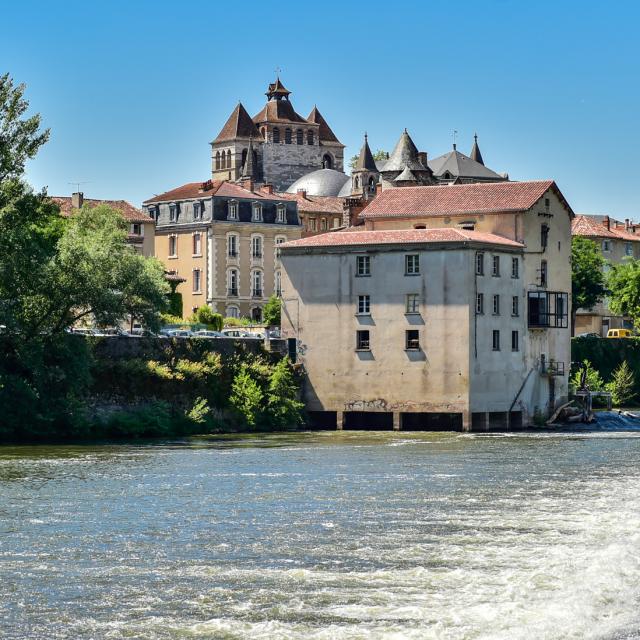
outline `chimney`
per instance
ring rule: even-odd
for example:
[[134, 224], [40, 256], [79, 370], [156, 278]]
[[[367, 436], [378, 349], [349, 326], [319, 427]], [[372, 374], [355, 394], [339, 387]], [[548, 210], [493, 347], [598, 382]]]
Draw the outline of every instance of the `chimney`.
[[418, 152], [418, 159], [422, 165], [426, 168], [428, 167], [427, 156], [427, 152], [421, 151], [423, 152]]
[[76, 193], [72, 193], [71, 199], [71, 203], [73, 208], [80, 209], [83, 205], [83, 193], [81, 192], [74, 192]]
[[247, 179], [242, 180], [241, 185], [244, 189], [254, 192], [254, 183], [253, 179], [249, 178]]
[[606, 216], [605, 216], [602, 223], [606, 228], [608, 230], [610, 230], [610, 219], [608, 215]]
[[264, 184], [261, 188], [261, 191], [267, 194], [273, 194], [274, 188], [273, 190], [273, 186], [274, 185], [266, 183], [268, 184]]
[[375, 188], [376, 188], [375, 193], [376, 196], [382, 193], [382, 184], [380, 183], [376, 183]]
[[625, 230], [627, 230], [628, 231], [630, 227], [630, 221], [629, 219], [625, 219]]
[[305, 189], [298, 189], [297, 192], [302, 198], [306, 200], [307, 198], [307, 190]]

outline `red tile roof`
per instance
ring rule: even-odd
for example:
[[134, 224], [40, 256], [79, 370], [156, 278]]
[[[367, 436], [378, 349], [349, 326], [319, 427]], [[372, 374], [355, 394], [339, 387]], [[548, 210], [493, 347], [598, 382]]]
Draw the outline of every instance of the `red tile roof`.
[[253, 123], [259, 124], [266, 122], [270, 123], [301, 124], [307, 125], [310, 123], [295, 111], [292, 104], [289, 100], [283, 100], [269, 100], [260, 112], [253, 117]]
[[231, 197], [280, 201], [284, 199], [281, 195], [275, 194], [271, 195], [263, 191], [250, 191], [237, 184], [226, 181], [208, 181], [204, 182], [194, 182], [186, 184], [146, 200], [143, 204], [149, 204], [161, 202], [170, 202], [190, 199], [207, 198], [216, 195], [226, 197]]
[[344, 206], [345, 199], [337, 196], [312, 196], [308, 195], [304, 196], [301, 192], [294, 194], [280, 192], [276, 194], [281, 198], [292, 201], [296, 201], [298, 205], [298, 210], [302, 213], [308, 212], [311, 213], [318, 213], [343, 214]]
[[[146, 223], [153, 222], [152, 218], [141, 211], [125, 200], [106, 200], [83, 198], [83, 204], [93, 208], [100, 205], [106, 205], [121, 212], [124, 219], [130, 222], [139, 223]], [[69, 217], [75, 210], [72, 205], [72, 197], [62, 197], [52, 196], [50, 199], [56, 203], [60, 208], [62, 216]]]
[[618, 240], [631, 241], [640, 242], [640, 236], [636, 235], [629, 231], [626, 231], [623, 224], [614, 220], [610, 220], [608, 230], [605, 223], [592, 216], [578, 214], [572, 221], [572, 235], [595, 238], [608, 238]]
[[379, 231], [342, 231], [326, 233], [288, 242], [279, 246], [283, 248], [355, 246], [405, 244], [456, 243], [462, 243], [473, 242], [477, 243], [499, 245], [507, 247], [524, 248], [523, 244], [494, 234], [467, 230], [445, 228], [431, 229], [393, 230]]
[[258, 139], [260, 134], [252, 119], [241, 103], [239, 102], [220, 132], [212, 144], [235, 139], [239, 137], [247, 138], [252, 137]]
[[549, 189], [553, 189], [563, 202], [568, 210], [573, 215], [569, 206], [553, 181], [478, 183], [455, 185], [407, 187], [386, 189], [371, 202], [359, 216], [362, 218], [413, 217], [429, 215], [467, 215], [471, 214], [525, 211], [531, 208]]
[[341, 144], [316, 106], [315, 105], [307, 119], [308, 121], [319, 125], [319, 140], [322, 142], [327, 142], [339, 145]]

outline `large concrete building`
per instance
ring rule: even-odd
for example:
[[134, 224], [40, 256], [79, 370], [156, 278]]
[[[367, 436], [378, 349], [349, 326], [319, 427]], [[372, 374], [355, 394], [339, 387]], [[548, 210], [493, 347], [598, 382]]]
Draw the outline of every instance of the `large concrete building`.
[[183, 296], [183, 314], [186, 318], [197, 308], [206, 304], [226, 317], [250, 317], [259, 322], [262, 318], [262, 310], [270, 295], [281, 291], [281, 271], [278, 246], [282, 243], [300, 238], [301, 232], [296, 202], [274, 194], [270, 187], [257, 188], [249, 180], [242, 185], [226, 182], [207, 181], [200, 183], [189, 183], [145, 201], [143, 208], [156, 222], [156, 254], [171, 275], [183, 280], [176, 289]]
[[[582, 215], [576, 215], [572, 223], [572, 234], [590, 239], [598, 245], [606, 262], [604, 269], [608, 270], [610, 263], [619, 264], [626, 258], [640, 259], [640, 226], [632, 222], [628, 219], [623, 222], [615, 220], [607, 216]], [[614, 314], [610, 309], [606, 298], [589, 310], [579, 308], [576, 313], [575, 330], [575, 335], [587, 333], [596, 333], [602, 336], [606, 336], [609, 329], [618, 328], [633, 328], [631, 320]]]
[[322, 426], [400, 428], [446, 427], [479, 430], [532, 423], [536, 414], [546, 416], [567, 397], [567, 377], [570, 360], [569, 311], [570, 295], [571, 209], [553, 181], [418, 187], [385, 190], [363, 211], [363, 230], [338, 231], [288, 243], [281, 248], [283, 271], [283, 335], [296, 340], [298, 358], [306, 372], [305, 400], [313, 418]]

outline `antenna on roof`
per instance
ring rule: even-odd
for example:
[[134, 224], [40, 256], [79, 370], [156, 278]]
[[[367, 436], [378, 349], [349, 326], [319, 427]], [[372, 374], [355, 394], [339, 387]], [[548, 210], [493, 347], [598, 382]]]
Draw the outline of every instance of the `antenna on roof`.
[[452, 132], [453, 142], [453, 150], [456, 150], [457, 146], [457, 137], [458, 131], [454, 129]]
[[68, 184], [77, 186], [76, 187], [76, 192], [80, 192], [80, 185], [87, 184], [91, 183], [88, 181], [71, 181], [73, 182], [68, 182]]

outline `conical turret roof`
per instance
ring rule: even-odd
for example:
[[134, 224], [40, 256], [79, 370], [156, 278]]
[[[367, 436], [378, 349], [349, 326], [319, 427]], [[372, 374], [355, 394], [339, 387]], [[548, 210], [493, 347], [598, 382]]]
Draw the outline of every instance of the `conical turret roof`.
[[398, 171], [402, 171], [406, 168], [413, 170], [422, 171], [429, 170], [420, 161], [418, 155], [418, 150], [408, 133], [405, 129], [385, 165], [383, 171], [385, 172]]
[[485, 165], [477, 142], [478, 135], [474, 133], [474, 143], [471, 151], [470, 158], [475, 161], [482, 165]]
[[394, 182], [417, 182], [417, 178], [409, 168], [405, 167], [403, 171], [395, 178]]
[[240, 102], [238, 103], [220, 132], [213, 142], [213, 144], [223, 141], [232, 140], [236, 138], [243, 138], [260, 137], [259, 132], [251, 117]]
[[354, 171], [368, 171], [377, 172], [377, 168], [369, 146], [367, 134], [365, 132], [364, 140]]
[[256, 179], [256, 170], [257, 168], [254, 159], [253, 138], [250, 138], [249, 146], [247, 152], [247, 154], [244, 165], [242, 169], [242, 178], [247, 178]]

